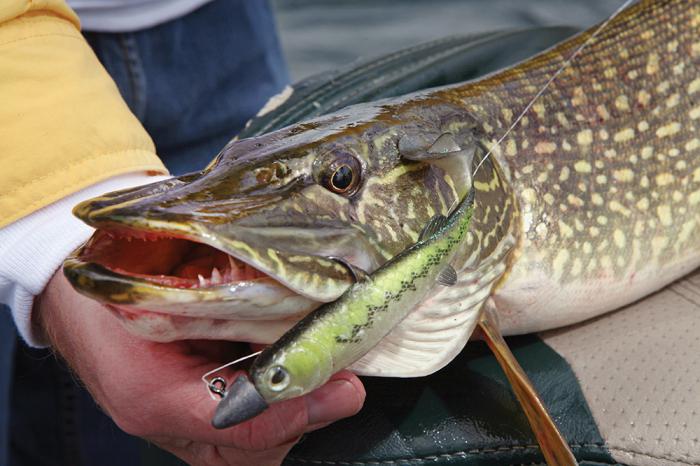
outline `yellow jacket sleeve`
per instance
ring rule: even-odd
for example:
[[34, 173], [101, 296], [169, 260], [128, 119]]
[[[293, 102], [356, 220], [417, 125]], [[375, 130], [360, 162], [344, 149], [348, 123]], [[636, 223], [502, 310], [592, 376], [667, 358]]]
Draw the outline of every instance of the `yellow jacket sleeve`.
[[115, 175], [137, 171], [167, 173], [157, 156], [151, 139], [123, 101], [117, 88], [79, 32], [79, 21], [75, 14], [61, 0], [1, 0], [0, 5], [0, 228], [71, 193]]

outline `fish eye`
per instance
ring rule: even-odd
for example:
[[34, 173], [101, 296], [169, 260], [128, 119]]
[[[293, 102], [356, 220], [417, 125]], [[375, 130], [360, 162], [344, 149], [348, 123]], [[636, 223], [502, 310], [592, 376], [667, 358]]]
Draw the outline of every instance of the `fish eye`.
[[269, 384], [271, 390], [276, 391], [280, 391], [285, 389], [289, 384], [289, 374], [283, 367], [279, 366], [271, 366], [267, 371], [267, 377]]
[[347, 190], [352, 184], [353, 178], [354, 176], [352, 168], [347, 165], [342, 165], [336, 169], [331, 178], [330, 182], [333, 189], [338, 192], [343, 192]]
[[345, 195], [350, 195], [354, 193], [359, 186], [361, 175], [360, 177], [361, 168], [360, 164], [354, 157], [345, 154], [339, 157], [327, 166], [322, 181], [323, 185], [329, 190], [335, 193]]

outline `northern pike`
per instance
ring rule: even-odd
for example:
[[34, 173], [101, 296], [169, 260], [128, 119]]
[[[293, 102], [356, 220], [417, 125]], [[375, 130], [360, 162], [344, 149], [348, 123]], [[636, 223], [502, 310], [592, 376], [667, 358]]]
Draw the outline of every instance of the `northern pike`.
[[104, 196], [79, 204], [74, 213], [97, 230], [93, 238], [65, 263], [64, 272], [77, 290], [107, 304], [131, 331], [146, 338], [163, 341], [192, 338], [224, 339], [271, 343], [313, 308], [339, 298], [354, 281], [347, 267], [330, 257], [337, 257], [372, 272], [417, 241], [424, 225], [437, 214], [445, 215], [467, 194], [470, 170], [458, 157], [440, 163], [423, 162], [411, 155], [427, 153], [436, 144], [453, 152], [478, 144], [495, 150], [473, 179], [476, 199], [471, 225], [452, 261], [458, 278], [454, 287], [438, 287], [351, 369], [363, 375], [414, 376], [430, 374], [447, 364], [465, 345], [476, 324], [476, 314], [491, 296], [505, 334], [527, 333], [570, 324], [607, 312], [653, 292], [700, 265], [700, 135], [700, 0], [643, 0], [616, 16], [546, 90], [500, 145], [494, 144], [571, 53], [591, 36], [591, 29], [521, 63], [478, 80], [352, 107], [257, 137], [231, 142], [204, 171]]

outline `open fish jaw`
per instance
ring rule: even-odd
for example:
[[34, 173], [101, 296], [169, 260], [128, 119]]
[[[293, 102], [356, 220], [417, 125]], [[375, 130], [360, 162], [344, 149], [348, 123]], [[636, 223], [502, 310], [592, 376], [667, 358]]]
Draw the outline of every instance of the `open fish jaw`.
[[[336, 257], [370, 272], [415, 241], [424, 224], [436, 213], [446, 214], [464, 192], [461, 174], [449, 173], [456, 166], [442, 167], [402, 159], [399, 148], [408, 145], [415, 151], [428, 146], [449, 128], [457, 140], [472, 142], [471, 127], [452, 105], [438, 102], [424, 110], [403, 99], [366, 107], [344, 111], [255, 138], [230, 143], [205, 171], [104, 195], [76, 206], [76, 216], [98, 229], [91, 240], [65, 261], [64, 272], [78, 291], [108, 305], [133, 332], [150, 339], [234, 337], [248, 341], [269, 339], [256, 332], [246, 332], [239, 322], [268, 322], [299, 318], [322, 303], [335, 300], [354, 281], [350, 272]], [[328, 180], [339, 165], [353, 166], [359, 177], [353, 191], [341, 193], [329, 189]], [[281, 334], [289, 325], [272, 325], [271, 335]], [[398, 140], [406, 134], [421, 134], [413, 138]]]

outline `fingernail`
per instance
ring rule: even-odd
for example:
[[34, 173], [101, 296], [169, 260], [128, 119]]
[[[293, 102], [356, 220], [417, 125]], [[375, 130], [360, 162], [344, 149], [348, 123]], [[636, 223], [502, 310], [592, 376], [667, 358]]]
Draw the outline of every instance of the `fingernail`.
[[314, 424], [334, 421], [355, 414], [359, 408], [359, 398], [357, 389], [348, 380], [333, 380], [313, 392], [306, 397], [308, 417], [308, 424]]

